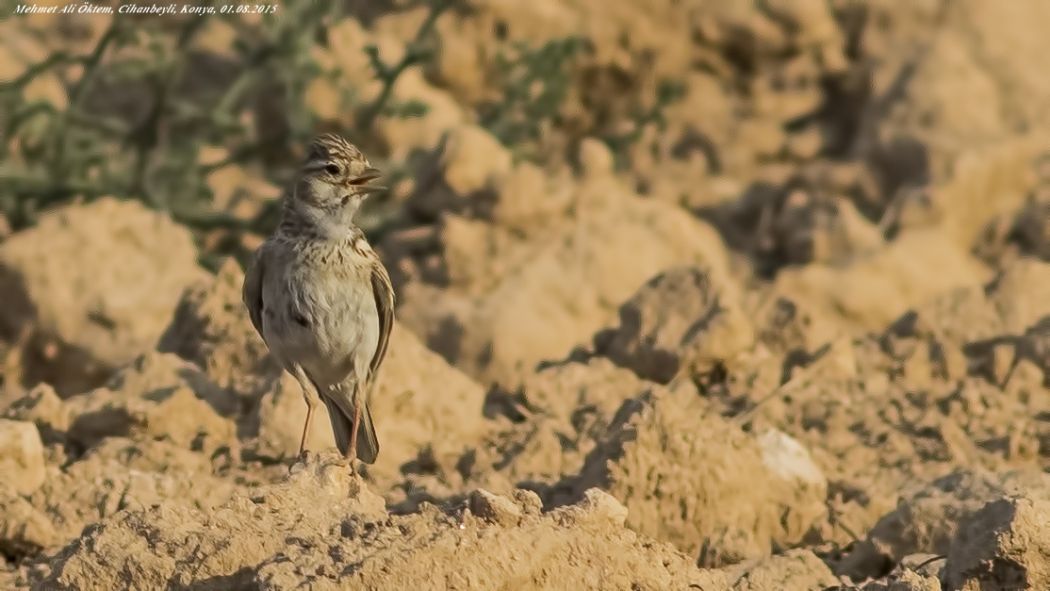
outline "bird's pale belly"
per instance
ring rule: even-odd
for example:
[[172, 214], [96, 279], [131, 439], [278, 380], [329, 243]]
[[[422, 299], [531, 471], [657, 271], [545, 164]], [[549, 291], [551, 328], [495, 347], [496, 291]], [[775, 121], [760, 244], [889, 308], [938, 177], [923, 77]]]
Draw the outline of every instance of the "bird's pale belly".
[[264, 293], [263, 329], [266, 340], [276, 355], [285, 362], [301, 365], [316, 382], [334, 384], [342, 381], [355, 371], [366, 371], [378, 345], [379, 323], [374, 297], [369, 283], [349, 280], [346, 273], [310, 273], [304, 268], [273, 278], [263, 289], [274, 294]]

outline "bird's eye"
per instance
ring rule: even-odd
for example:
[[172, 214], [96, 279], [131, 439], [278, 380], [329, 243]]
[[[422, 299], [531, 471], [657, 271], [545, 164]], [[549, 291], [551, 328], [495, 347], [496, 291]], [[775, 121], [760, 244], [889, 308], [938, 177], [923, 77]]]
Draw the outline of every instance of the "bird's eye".
[[328, 173], [334, 176], [340, 174], [340, 167], [334, 163], [326, 165], [324, 170]]

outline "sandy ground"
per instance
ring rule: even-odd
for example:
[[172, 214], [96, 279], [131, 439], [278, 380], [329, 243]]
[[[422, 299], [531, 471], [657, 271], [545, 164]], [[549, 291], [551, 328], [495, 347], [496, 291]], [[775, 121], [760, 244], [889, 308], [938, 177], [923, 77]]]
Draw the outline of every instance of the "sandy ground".
[[[307, 459], [294, 458], [305, 408], [295, 382], [275, 368], [240, 304], [241, 266], [229, 259], [214, 276], [201, 269], [190, 231], [134, 203], [106, 199], [53, 211], [32, 228], [0, 236], [0, 329], [4, 367], [0, 417], [0, 589], [610, 589], [980, 591], [1050, 588], [1050, 261], [1050, 80], [1045, 73], [1050, 5], [1041, 0], [866, 3], [770, 0], [759, 3], [581, 0], [528, 3], [476, 0], [439, 22], [440, 50], [424, 76], [413, 70], [397, 88], [403, 98], [421, 97], [433, 106], [423, 118], [378, 122], [391, 156], [426, 155], [402, 199], [404, 226], [377, 241], [398, 290], [397, 323], [372, 407], [383, 452], [357, 479], [334, 454], [326, 417], [315, 420]], [[482, 66], [493, 44], [558, 38], [583, 33], [593, 49], [576, 69], [565, 117], [582, 128], [627, 112], [663, 77], [682, 80], [686, 96], [668, 107], [663, 128], [647, 127], [624, 168], [600, 140], [547, 137], [552, 156], [537, 163], [516, 157], [468, 115], [493, 90]], [[339, 23], [320, 59], [343, 63], [348, 80], [368, 78], [356, 56], [365, 42], [396, 43], [422, 16], [409, 11]], [[248, 170], [215, 185], [258, 187]], [[329, 88], [318, 87], [311, 108], [324, 112]]]

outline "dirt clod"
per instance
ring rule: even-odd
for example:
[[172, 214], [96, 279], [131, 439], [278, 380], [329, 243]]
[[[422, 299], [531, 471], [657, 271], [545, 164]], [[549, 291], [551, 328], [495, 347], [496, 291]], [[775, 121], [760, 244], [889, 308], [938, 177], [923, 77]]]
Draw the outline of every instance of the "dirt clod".
[[1047, 525], [1050, 521], [1050, 501], [1022, 496], [992, 501], [960, 524], [960, 529], [953, 542], [945, 569], [949, 588], [965, 591], [992, 588], [1040, 589], [1050, 585], [1050, 571], [1047, 567], [1050, 551], [1047, 545]]
[[32, 333], [27, 382], [48, 381], [62, 394], [76, 393], [103, 382], [113, 370], [152, 346], [163, 330], [183, 289], [204, 276], [196, 262], [197, 252], [190, 232], [165, 216], [135, 203], [105, 199], [86, 205], [70, 206], [44, 215], [37, 226], [6, 239], [0, 247], [0, 301], [6, 302], [0, 313], [0, 336], [12, 339], [27, 325]]
[[0, 419], [0, 466], [5, 477], [5, 482], [21, 494], [29, 495], [43, 484], [45, 477], [43, 449], [39, 433], [35, 425], [29, 422]]

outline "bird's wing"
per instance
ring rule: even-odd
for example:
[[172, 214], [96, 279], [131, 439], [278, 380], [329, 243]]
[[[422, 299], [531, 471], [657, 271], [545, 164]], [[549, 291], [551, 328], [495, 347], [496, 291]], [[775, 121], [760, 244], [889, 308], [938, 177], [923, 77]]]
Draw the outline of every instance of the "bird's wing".
[[262, 317], [263, 305], [263, 292], [262, 287], [265, 268], [265, 259], [264, 252], [267, 245], [263, 244], [255, 253], [246, 273], [242, 290], [242, 299], [247, 309], [252, 323], [259, 335], [263, 337]]
[[379, 335], [377, 348], [370, 363], [369, 382], [374, 381], [379, 368], [385, 357], [389, 340], [393, 327], [395, 299], [394, 301], [394, 293], [389, 275], [381, 261], [376, 257], [372, 261], [370, 277], [377, 311], [379, 318]]

